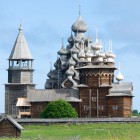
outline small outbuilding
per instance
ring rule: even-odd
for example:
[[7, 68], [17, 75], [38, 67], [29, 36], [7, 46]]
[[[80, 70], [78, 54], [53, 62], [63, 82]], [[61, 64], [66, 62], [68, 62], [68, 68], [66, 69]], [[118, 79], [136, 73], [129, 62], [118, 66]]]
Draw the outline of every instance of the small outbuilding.
[[20, 137], [21, 133], [21, 130], [25, 129], [24, 128], [14, 120], [11, 116], [8, 116], [6, 117], [1, 120], [0, 121], [0, 137]]

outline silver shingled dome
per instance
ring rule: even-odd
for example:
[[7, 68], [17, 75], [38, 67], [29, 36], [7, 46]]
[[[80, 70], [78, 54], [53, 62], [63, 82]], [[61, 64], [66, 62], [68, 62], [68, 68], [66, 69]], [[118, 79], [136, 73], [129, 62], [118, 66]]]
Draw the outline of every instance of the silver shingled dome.
[[87, 26], [85, 22], [83, 20], [81, 16], [79, 16], [77, 20], [72, 26], [73, 27], [71, 27], [73, 32], [86, 32], [88, 27]]

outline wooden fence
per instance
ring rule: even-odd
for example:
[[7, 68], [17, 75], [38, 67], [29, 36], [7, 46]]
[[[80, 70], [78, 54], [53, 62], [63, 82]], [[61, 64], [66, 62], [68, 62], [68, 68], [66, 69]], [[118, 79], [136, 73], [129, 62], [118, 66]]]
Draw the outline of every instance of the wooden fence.
[[134, 117], [132, 118], [72, 118], [68, 119], [70, 118], [56, 119], [38, 119], [40, 118], [34, 119], [15, 119], [18, 123], [23, 124], [48, 124], [63, 123], [69, 123], [73, 124], [80, 123], [140, 123], [140, 118], [138, 117]]

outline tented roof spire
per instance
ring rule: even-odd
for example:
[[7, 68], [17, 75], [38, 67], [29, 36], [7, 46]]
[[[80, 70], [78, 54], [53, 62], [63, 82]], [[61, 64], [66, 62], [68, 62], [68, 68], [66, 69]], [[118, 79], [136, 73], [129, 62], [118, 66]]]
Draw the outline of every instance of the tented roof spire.
[[23, 29], [21, 23], [20, 23], [18, 36], [17, 37], [15, 42], [11, 53], [9, 57], [10, 60], [20, 60], [18, 59], [23, 60], [28, 60], [32, 59], [32, 56], [29, 49], [25, 38], [23, 33]]

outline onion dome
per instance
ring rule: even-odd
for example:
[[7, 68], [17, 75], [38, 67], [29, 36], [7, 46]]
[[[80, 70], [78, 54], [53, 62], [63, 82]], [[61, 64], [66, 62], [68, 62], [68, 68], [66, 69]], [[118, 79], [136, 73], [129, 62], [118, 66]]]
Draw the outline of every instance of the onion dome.
[[120, 71], [119, 73], [116, 77], [116, 79], [118, 82], [124, 79], [124, 77]]
[[92, 43], [92, 39], [89, 35], [86, 40], [88, 43]]
[[66, 49], [64, 48], [63, 37], [62, 39], [62, 47], [61, 48], [58, 52], [59, 55], [66, 55], [68, 53]]
[[70, 68], [66, 71], [66, 75], [69, 76], [73, 76], [74, 75], [74, 71]]
[[52, 88], [51, 84], [49, 79], [47, 79], [45, 85], [45, 89], [49, 89]]
[[[50, 83], [52, 84], [57, 83], [57, 80], [55, 79], [50, 79]], [[52, 86], [52, 88], [53, 88], [53, 87]]]
[[58, 52], [59, 55], [66, 55], [68, 53], [66, 49], [62, 46], [62, 47]]
[[98, 57], [97, 62], [103, 62], [103, 58], [102, 57]]
[[108, 58], [113, 58], [113, 60], [116, 56], [110, 51], [104, 55]]
[[57, 60], [54, 64], [54, 66], [57, 70], [58, 66], [58, 64]]
[[53, 73], [51, 69], [47, 75], [50, 79], [52, 74]]
[[77, 35], [77, 36], [74, 37], [74, 42], [76, 43], [80, 43], [81, 41], [81, 37]]
[[68, 51], [73, 47], [71, 45], [67, 45], [66, 50]]
[[102, 46], [99, 41], [97, 37], [96, 40], [94, 44], [92, 45], [92, 49], [95, 50], [99, 50], [103, 47]]
[[72, 26], [73, 27], [71, 27], [73, 32], [78, 32], [76, 31], [81, 32], [86, 32], [87, 30], [87, 26], [85, 22], [83, 20], [81, 16], [79, 16], [77, 20]]
[[69, 50], [73, 53], [79, 53], [79, 49], [77, 49], [77, 48], [74, 43], [74, 46]]
[[116, 56], [113, 54], [112, 49], [112, 43], [109, 39], [109, 50], [106, 54], [106, 57], [109, 58], [113, 58], [113, 60]]
[[90, 58], [93, 56], [93, 53], [92, 53], [90, 48], [88, 48], [88, 49], [85, 55], [86, 55], [87, 58], [91, 57]]
[[60, 58], [60, 61], [62, 65], [64, 61], [65, 63], [67, 60], [67, 56], [66, 55], [62, 55]]
[[52, 62], [50, 62], [50, 70], [48, 74], [47, 75], [50, 79], [53, 72], [52, 67]]
[[93, 57], [93, 53], [91, 52], [91, 48], [89, 46], [87, 49], [86, 55], [85, 53], [87, 61], [90, 62], [91, 62], [91, 58]]
[[105, 57], [105, 53], [104, 53], [100, 51], [97, 55], [98, 57], [97, 61], [98, 59], [98, 62], [103, 62]]
[[76, 63], [72, 57], [71, 56], [67, 63], [69, 66], [74, 66]]
[[102, 53], [102, 49], [97, 55], [99, 57], [103, 57], [104, 59], [106, 55], [103, 51]]
[[82, 49], [78, 55], [79, 58], [85, 58], [85, 53], [83, 49]]
[[119, 64], [119, 73], [116, 77], [116, 80], [119, 82], [123, 80], [124, 78], [124, 77], [120, 71], [120, 62]]
[[60, 66], [60, 59], [57, 59], [55, 63], [54, 62], [54, 66], [57, 70]]
[[67, 66], [66, 61], [61, 60], [61, 66]]
[[74, 39], [72, 34], [71, 32], [71, 36], [66, 40], [70, 43], [73, 43], [74, 41]]
[[55, 70], [53, 70], [51, 76], [52, 79], [57, 79], [58, 77], [57, 71]]

